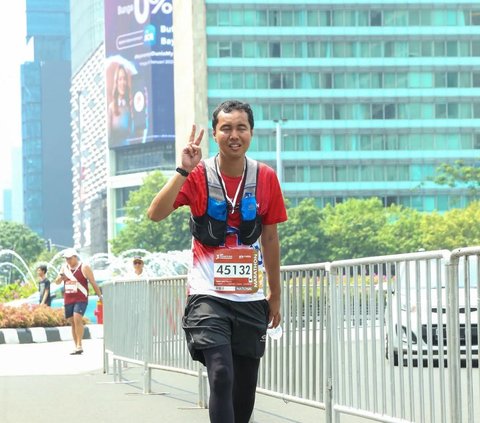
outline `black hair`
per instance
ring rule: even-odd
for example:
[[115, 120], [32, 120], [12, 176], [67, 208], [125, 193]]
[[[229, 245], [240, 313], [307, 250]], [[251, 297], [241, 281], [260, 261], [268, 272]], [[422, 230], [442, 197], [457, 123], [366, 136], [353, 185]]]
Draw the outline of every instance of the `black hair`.
[[43, 264], [41, 265], [40, 265], [36, 268], [39, 269], [44, 273], [46, 274], [47, 272], [47, 266]]
[[249, 104], [238, 100], [226, 100], [217, 106], [213, 113], [212, 122], [212, 127], [215, 131], [216, 126], [218, 122], [218, 114], [222, 111], [225, 113], [230, 113], [235, 110], [239, 110], [243, 111], [247, 113], [248, 119], [250, 125], [250, 129], [254, 129], [254, 119], [253, 112]]

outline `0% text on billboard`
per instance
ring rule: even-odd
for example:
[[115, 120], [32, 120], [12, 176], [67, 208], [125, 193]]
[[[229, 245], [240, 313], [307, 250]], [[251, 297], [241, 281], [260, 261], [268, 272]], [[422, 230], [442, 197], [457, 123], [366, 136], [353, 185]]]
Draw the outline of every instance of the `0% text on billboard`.
[[148, 20], [150, 14], [155, 15], [160, 11], [164, 14], [171, 14], [173, 11], [173, 6], [170, 0], [134, 0], [134, 10], [135, 18], [138, 23], [143, 24]]

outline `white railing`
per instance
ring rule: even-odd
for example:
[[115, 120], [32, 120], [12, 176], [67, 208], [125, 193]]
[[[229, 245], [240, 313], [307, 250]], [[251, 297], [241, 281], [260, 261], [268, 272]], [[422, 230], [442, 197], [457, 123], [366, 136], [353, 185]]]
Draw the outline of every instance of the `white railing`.
[[[479, 266], [480, 246], [452, 251], [437, 251], [357, 259], [281, 268], [283, 335], [278, 341], [267, 338], [266, 352], [260, 366], [258, 392], [325, 410], [325, 422], [338, 422], [342, 413], [385, 422], [432, 422], [471, 423], [480, 421], [480, 385], [478, 340], [480, 311]], [[114, 380], [121, 378], [122, 361], [144, 366], [144, 393], [150, 393], [151, 369], [163, 369], [190, 374], [198, 378], [198, 403], [202, 408], [207, 406], [206, 376], [202, 366], [192, 361], [185, 342], [181, 324], [186, 298], [186, 279], [181, 277], [132, 281], [118, 280], [104, 284], [104, 332], [105, 352], [113, 361]]]

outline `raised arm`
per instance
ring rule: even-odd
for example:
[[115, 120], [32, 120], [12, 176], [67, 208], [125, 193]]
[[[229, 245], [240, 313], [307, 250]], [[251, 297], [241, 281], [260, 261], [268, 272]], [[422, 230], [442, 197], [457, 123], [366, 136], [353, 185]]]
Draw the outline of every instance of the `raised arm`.
[[58, 285], [66, 280], [68, 280], [64, 274], [63, 266], [62, 266], [58, 274], [54, 280], [53, 282]]
[[271, 326], [274, 328], [280, 324], [281, 318], [280, 310], [281, 300], [280, 267], [280, 250], [278, 233], [276, 224], [264, 225], [262, 229], [261, 241], [262, 251], [269, 289], [269, 293], [267, 299], [270, 309], [269, 318], [269, 322], [272, 322]]
[[[176, 172], [173, 177], [169, 180], [154, 198], [147, 212], [148, 217], [154, 221], [161, 221], [170, 215], [174, 209], [173, 204], [182, 186], [186, 179], [186, 177], [177, 172]], [[197, 166], [201, 159], [201, 148], [199, 146], [204, 134], [204, 130], [202, 128], [196, 138], [196, 125], [193, 125], [188, 144], [186, 146], [182, 151], [181, 163], [180, 167], [184, 170], [189, 173]]]

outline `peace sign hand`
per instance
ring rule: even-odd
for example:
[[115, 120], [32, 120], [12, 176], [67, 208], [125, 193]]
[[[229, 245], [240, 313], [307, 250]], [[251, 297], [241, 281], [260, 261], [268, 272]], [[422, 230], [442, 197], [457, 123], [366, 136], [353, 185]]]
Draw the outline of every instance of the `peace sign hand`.
[[191, 172], [201, 160], [202, 156], [200, 145], [205, 131], [202, 128], [199, 132], [197, 137], [195, 137], [196, 133], [196, 125], [192, 124], [192, 129], [187, 146], [183, 148], [182, 153], [181, 160], [181, 164], [182, 168], [188, 172]]

